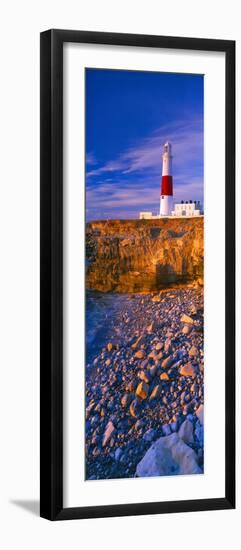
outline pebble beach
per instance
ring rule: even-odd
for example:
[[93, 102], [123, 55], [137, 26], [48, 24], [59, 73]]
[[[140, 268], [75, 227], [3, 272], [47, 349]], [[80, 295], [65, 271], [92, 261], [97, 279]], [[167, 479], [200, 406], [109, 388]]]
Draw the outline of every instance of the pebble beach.
[[[169, 475], [201, 474], [204, 470], [204, 399], [203, 302], [203, 287], [188, 286], [145, 294], [110, 294], [106, 296], [94, 293], [87, 295], [86, 406], [86, 479], [90, 480]], [[89, 309], [92, 317], [97, 312], [95, 330], [88, 320]]]

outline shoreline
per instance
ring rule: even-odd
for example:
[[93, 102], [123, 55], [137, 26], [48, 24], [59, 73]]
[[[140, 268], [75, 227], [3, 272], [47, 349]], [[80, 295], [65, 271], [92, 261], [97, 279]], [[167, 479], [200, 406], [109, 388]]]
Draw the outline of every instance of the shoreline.
[[[103, 300], [107, 297], [110, 303], [112, 294], [116, 314], [109, 327], [106, 319], [106, 331], [101, 348], [88, 365], [86, 371], [86, 479], [108, 479], [132, 477], [143, 474], [141, 462], [150, 460], [146, 454], [154, 452], [152, 448], [155, 443], [162, 446], [172, 440], [172, 445], [183, 444], [185, 453], [192, 453], [193, 465], [189, 473], [203, 473], [203, 427], [198, 416], [198, 409], [203, 406], [203, 381], [204, 371], [203, 348], [203, 287], [194, 288], [193, 284], [143, 293], [104, 293]], [[173, 463], [171, 472], [156, 475], [177, 475], [182, 473], [182, 464]], [[185, 434], [185, 441], [178, 435], [185, 430], [189, 432], [189, 439]], [[190, 322], [184, 322], [180, 319], [186, 315]], [[91, 371], [94, 366], [95, 377], [91, 376]]]

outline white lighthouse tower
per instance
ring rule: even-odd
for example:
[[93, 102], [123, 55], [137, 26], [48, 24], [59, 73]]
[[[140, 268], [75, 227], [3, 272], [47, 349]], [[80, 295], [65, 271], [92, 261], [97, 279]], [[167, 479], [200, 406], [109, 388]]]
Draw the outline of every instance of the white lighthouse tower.
[[160, 216], [167, 216], [171, 215], [173, 208], [173, 192], [172, 169], [172, 156], [171, 145], [168, 141], [164, 145], [162, 159], [163, 159], [162, 174], [161, 190], [160, 201]]

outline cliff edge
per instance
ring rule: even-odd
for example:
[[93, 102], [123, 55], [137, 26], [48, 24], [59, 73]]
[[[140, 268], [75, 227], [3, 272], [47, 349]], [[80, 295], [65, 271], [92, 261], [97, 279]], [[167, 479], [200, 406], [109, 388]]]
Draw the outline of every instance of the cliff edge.
[[159, 290], [169, 285], [192, 283], [203, 284], [203, 261], [204, 251], [203, 232], [204, 218], [181, 218], [149, 220], [116, 220], [89, 222], [86, 226], [86, 284], [87, 288], [104, 292], [145, 292]]

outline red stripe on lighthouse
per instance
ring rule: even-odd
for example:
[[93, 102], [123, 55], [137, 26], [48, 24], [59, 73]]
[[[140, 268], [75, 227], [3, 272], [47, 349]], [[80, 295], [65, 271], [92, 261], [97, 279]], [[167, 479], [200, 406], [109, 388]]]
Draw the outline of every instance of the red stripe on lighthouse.
[[164, 175], [162, 176], [161, 195], [173, 196], [173, 187], [172, 176], [168, 175]]

